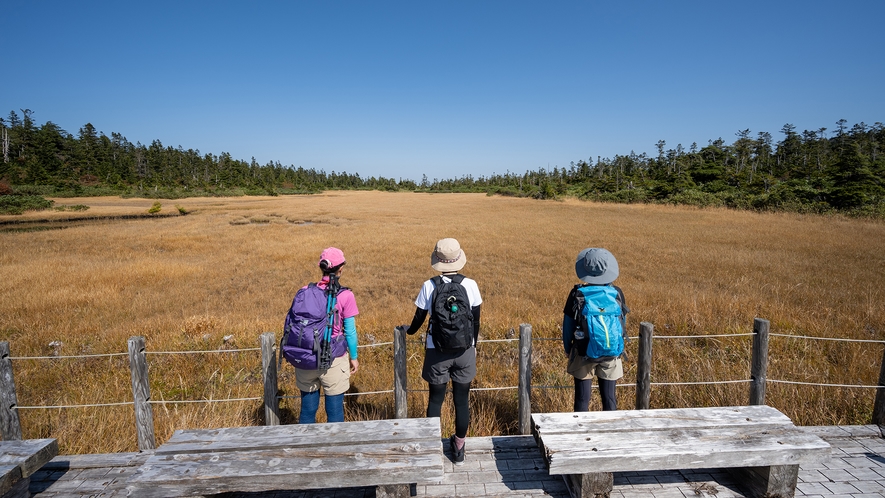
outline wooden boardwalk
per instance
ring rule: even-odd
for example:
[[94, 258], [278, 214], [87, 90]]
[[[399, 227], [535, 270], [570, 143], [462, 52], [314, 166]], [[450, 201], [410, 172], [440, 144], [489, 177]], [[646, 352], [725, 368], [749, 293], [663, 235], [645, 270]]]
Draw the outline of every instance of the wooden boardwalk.
[[[530, 435], [468, 438], [465, 464], [456, 466], [446, 459], [444, 479], [440, 484], [415, 486], [414, 495], [421, 497], [471, 496], [476, 497], [568, 497], [569, 493], [561, 477], [548, 475], [535, 442]], [[830, 426], [801, 428], [821, 437], [832, 445], [832, 457], [825, 462], [800, 468], [796, 497], [885, 498], [885, 441], [877, 426]], [[135, 453], [103, 455], [58, 456], [31, 477], [31, 491], [36, 498], [75, 497], [126, 497], [125, 482], [150, 455]], [[696, 469], [689, 471], [636, 472], [616, 473], [612, 498], [720, 498], [743, 497], [743, 492], [724, 469]], [[350, 488], [321, 490], [215, 495], [224, 498], [299, 498], [374, 497], [374, 488]], [[448, 441], [443, 445], [448, 456]]]

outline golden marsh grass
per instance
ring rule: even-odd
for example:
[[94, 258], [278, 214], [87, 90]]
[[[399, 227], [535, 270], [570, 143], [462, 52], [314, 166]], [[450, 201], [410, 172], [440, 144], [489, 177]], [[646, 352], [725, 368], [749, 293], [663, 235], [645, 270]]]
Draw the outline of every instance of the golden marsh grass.
[[[540, 201], [469, 194], [334, 192], [311, 196], [183, 199], [163, 202], [162, 218], [90, 221], [59, 230], [0, 233], [0, 340], [9, 341], [13, 358], [124, 353], [129, 336], [146, 336], [153, 401], [254, 398], [262, 395], [259, 351], [163, 354], [159, 352], [257, 348], [260, 333], [279, 330], [295, 290], [318, 275], [315, 262], [324, 246], [342, 247], [348, 260], [341, 282], [354, 290], [361, 313], [357, 319], [361, 345], [391, 341], [393, 326], [410, 321], [420, 283], [433, 274], [428, 255], [439, 237], [457, 237], [468, 256], [465, 274], [477, 280], [483, 295], [482, 338], [507, 339], [520, 323], [531, 323], [535, 338], [558, 338], [565, 295], [575, 282], [573, 259], [585, 246], [607, 247], [618, 258], [622, 273], [617, 282], [627, 295], [629, 335], [636, 337], [640, 321], [653, 323], [656, 337], [751, 333], [754, 316], [771, 320], [771, 333], [885, 341], [885, 308], [881, 283], [885, 273], [885, 223], [853, 219], [647, 205], [596, 204], [578, 201]], [[127, 356], [12, 360], [20, 407], [114, 403], [132, 400]], [[875, 343], [815, 341], [775, 336], [771, 339], [768, 378], [819, 384], [876, 385], [883, 347]], [[130, 451], [137, 448], [132, 405], [82, 408], [20, 409], [25, 438], [57, 437], [63, 454]], [[652, 383], [748, 380], [751, 337], [655, 339]], [[869, 424], [875, 390], [769, 383], [766, 400], [802, 425]], [[179, 428], [261, 424], [261, 401], [153, 405], [158, 444]], [[748, 383], [652, 387], [651, 407], [736, 405], [748, 402]], [[471, 435], [509, 434], [516, 430], [516, 390], [474, 391]], [[476, 388], [517, 385], [517, 343], [481, 343]], [[84, 198], [57, 200], [57, 204], [90, 205], [88, 212], [29, 213], [15, 220], [147, 214], [153, 199]], [[391, 346], [360, 349], [361, 371], [352, 379], [353, 389], [362, 393], [393, 389]], [[533, 385], [570, 386], [558, 341], [534, 342]], [[391, 393], [347, 397], [348, 419], [393, 417]], [[420, 375], [422, 349], [409, 343], [410, 414], [422, 415], [426, 400]], [[572, 405], [570, 389], [534, 389], [534, 411], [569, 411]], [[628, 361], [618, 392], [621, 408], [633, 408], [635, 365]], [[283, 364], [279, 385], [286, 397], [295, 394], [292, 368]], [[282, 399], [284, 421], [292, 422], [298, 400]], [[452, 430], [451, 407], [443, 415], [444, 433]], [[628, 354], [635, 359], [636, 341], [629, 342]], [[180, 217], [176, 205], [191, 213]]]

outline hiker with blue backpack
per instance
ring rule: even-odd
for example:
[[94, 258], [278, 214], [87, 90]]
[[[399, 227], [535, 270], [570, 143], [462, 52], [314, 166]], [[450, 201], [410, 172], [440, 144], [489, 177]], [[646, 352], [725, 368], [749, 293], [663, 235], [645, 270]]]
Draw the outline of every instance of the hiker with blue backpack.
[[410, 335], [419, 331], [429, 312], [430, 320], [425, 345], [425, 354], [422, 377], [429, 385], [429, 395], [426, 417], [440, 417], [448, 384], [451, 380], [455, 419], [455, 434], [450, 437], [453, 463], [462, 464], [465, 457], [465, 442], [470, 422], [469, 399], [470, 388], [477, 371], [475, 346], [478, 339], [482, 298], [476, 282], [458, 273], [465, 265], [468, 259], [455, 238], [446, 238], [438, 241], [431, 256], [431, 267], [441, 274], [424, 282], [415, 301], [416, 309], [411, 325], [398, 327]]
[[327, 422], [344, 422], [344, 394], [350, 387], [349, 378], [359, 370], [357, 332], [354, 317], [359, 313], [353, 292], [345, 287], [341, 287], [338, 281], [346, 261], [342, 250], [331, 246], [322, 252], [318, 265], [323, 275], [321, 280], [303, 287], [297, 292], [286, 317], [280, 350], [283, 357], [295, 367], [296, 383], [301, 395], [299, 424], [315, 423], [320, 400], [320, 386], [324, 393]]
[[613, 284], [619, 274], [619, 267], [616, 259], [608, 250], [600, 248], [587, 248], [580, 252], [575, 263], [575, 271], [582, 284], [575, 285], [569, 294], [563, 311], [562, 338], [568, 361], [567, 372], [574, 377], [574, 412], [589, 411], [593, 376], [597, 376], [603, 411], [617, 410], [616, 381], [624, 376], [621, 357], [624, 351], [625, 315], [629, 312], [621, 289]]

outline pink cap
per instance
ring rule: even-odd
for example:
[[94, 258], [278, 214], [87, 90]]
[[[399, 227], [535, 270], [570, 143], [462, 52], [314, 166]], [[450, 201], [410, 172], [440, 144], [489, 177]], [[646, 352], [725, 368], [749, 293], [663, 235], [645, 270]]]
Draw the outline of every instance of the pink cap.
[[334, 268], [345, 263], [345, 258], [343, 253], [340, 249], [333, 247], [329, 247], [323, 251], [320, 257], [319, 265], [322, 267], [325, 260], [326, 268]]

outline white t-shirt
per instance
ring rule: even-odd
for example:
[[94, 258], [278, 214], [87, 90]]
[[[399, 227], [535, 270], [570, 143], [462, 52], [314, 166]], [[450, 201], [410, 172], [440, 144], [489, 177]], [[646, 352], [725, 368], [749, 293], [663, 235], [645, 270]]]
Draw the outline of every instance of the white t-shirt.
[[[416, 299], [415, 304], [418, 308], [429, 311], [433, 305], [431, 299], [435, 286], [432, 279], [425, 281]], [[471, 279], [466, 277], [462, 280], [461, 284], [466, 290], [471, 309], [481, 305], [482, 300], [477, 283]], [[426, 348], [434, 348], [431, 336], [428, 334], [426, 340]], [[451, 278], [446, 275], [441, 275], [444, 282], [451, 282]]]

